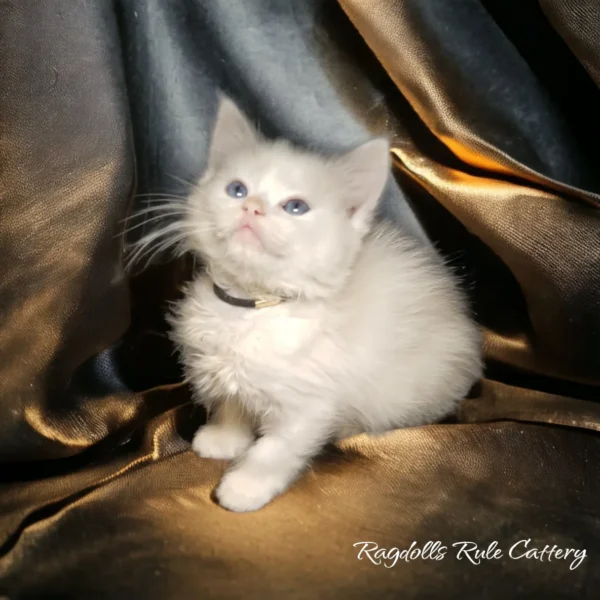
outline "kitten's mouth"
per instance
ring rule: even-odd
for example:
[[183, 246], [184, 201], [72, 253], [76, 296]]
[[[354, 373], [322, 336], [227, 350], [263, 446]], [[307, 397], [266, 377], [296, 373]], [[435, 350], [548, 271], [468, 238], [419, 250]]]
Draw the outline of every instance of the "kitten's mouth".
[[243, 222], [234, 232], [234, 236], [246, 244], [264, 249], [264, 245], [262, 241], [261, 237], [256, 228], [247, 222]]

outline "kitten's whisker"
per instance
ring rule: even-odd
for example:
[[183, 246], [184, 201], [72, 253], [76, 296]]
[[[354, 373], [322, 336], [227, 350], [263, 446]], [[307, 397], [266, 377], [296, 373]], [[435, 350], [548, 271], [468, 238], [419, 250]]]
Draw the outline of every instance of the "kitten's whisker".
[[[212, 231], [215, 228], [200, 229], [188, 223], [182, 222], [176, 222], [157, 230], [149, 233], [133, 244], [125, 252], [131, 251], [126, 262], [126, 268], [128, 269], [142, 258], [148, 254], [152, 256], [171, 246], [179, 244], [186, 239], [192, 234]], [[153, 243], [167, 235], [167, 238], [154, 247]]]
[[137, 214], [159, 210], [179, 209], [183, 209], [185, 210], [189, 209], [189, 205], [187, 202], [180, 200], [172, 200], [156, 199], [158, 200], [144, 202], [145, 207], [137, 210], [133, 210], [132, 214]]
[[189, 212], [187, 208], [183, 206], [162, 206], [162, 205], [144, 209], [131, 214], [127, 218], [131, 219], [146, 215], [159, 214], [167, 215], [172, 213], [175, 214], [188, 214]]
[[136, 262], [140, 260], [145, 256], [147, 257], [144, 268], [150, 265], [153, 259], [159, 254], [170, 247], [174, 247], [175, 256], [181, 255], [177, 251], [177, 247], [182, 241], [186, 239], [187, 234], [182, 234], [171, 237], [164, 241], [156, 247], [150, 247], [136, 257]]
[[126, 229], [124, 229], [121, 235], [124, 235], [147, 224], [151, 223], [158, 220], [164, 220], [166, 216], [164, 215], [158, 215], [153, 217], [152, 217], [134, 225]]
[[153, 232], [150, 232], [132, 246], [136, 248], [130, 258], [131, 263], [135, 262], [151, 245], [154, 242], [162, 237], [177, 233], [188, 233], [188, 230], [182, 232], [182, 223], [176, 222], [162, 228]]
[[166, 175], [179, 182], [191, 188], [196, 188], [197, 186], [192, 182], [187, 181], [184, 179], [178, 176], [165, 172], [165, 176]]
[[186, 197], [182, 195], [169, 192], [147, 192], [149, 193], [136, 194], [133, 198], [151, 198], [157, 196], [167, 198], [173, 198], [177, 199], [186, 200]]
[[173, 250], [176, 255], [180, 253], [177, 252], [177, 247], [188, 237], [184, 234], [180, 234], [169, 239], [158, 245], [150, 255], [152, 257], [173, 246]]
[[188, 212], [183, 210], [177, 211], [159, 211], [159, 214], [156, 214], [156, 211], [150, 211], [141, 215], [132, 215], [128, 218], [121, 221], [126, 223], [132, 220], [136, 217], [144, 216], [145, 218], [139, 223], [136, 226], [154, 221], [161, 219], [166, 219], [170, 217], [184, 217], [188, 216]]
[[154, 198], [144, 199], [140, 203], [146, 206], [150, 206], [162, 203], [163, 204], [188, 205], [188, 199], [183, 197], [172, 197], [158, 196]]
[[135, 212], [121, 220], [120, 222], [126, 222], [132, 219], [134, 219], [150, 214], [162, 213], [162, 216], [168, 216], [169, 214], [178, 215], [184, 215], [188, 213], [187, 209], [182, 206], [155, 206], [157, 207], [152, 207]]
[[124, 226], [123, 230], [116, 234], [115, 237], [123, 237], [135, 230], [143, 227], [148, 224], [150, 225], [151, 233], [156, 231], [156, 227], [151, 224], [157, 221], [166, 221], [167, 225], [177, 222], [182, 225], [180, 226], [193, 227], [184, 220], [185, 214], [164, 214], [162, 215], [157, 215], [139, 222], [135, 223], [124, 222], [123, 225]]

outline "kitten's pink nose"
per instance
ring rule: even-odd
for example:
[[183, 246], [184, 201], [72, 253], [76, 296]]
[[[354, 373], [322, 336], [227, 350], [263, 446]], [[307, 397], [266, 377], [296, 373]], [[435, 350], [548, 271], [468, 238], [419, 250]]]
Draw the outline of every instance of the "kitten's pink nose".
[[251, 214], [258, 215], [265, 215], [265, 207], [263, 202], [260, 198], [254, 197], [249, 197], [244, 200], [242, 206], [243, 210]]

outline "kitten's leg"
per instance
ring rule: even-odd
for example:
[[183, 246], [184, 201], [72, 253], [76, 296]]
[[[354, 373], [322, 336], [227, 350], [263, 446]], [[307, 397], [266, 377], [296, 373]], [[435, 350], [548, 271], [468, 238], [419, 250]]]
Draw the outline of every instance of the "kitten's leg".
[[275, 422], [270, 423], [266, 432], [224, 476], [215, 493], [220, 505], [232, 511], [241, 512], [257, 510], [281, 493], [292, 483], [308, 463], [310, 459], [320, 451], [329, 440], [333, 428], [330, 419], [321, 415], [299, 415], [295, 412], [289, 415], [280, 415]]
[[236, 401], [230, 400], [218, 403], [214, 411], [210, 416], [207, 424], [199, 428], [194, 437], [192, 444], [193, 449], [200, 457], [220, 459], [232, 459], [241, 455], [255, 441], [250, 420]]

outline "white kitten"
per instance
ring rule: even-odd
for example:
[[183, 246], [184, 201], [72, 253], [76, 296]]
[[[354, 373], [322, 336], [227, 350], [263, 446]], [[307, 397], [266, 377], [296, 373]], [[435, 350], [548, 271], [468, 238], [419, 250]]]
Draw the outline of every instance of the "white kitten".
[[[390, 171], [387, 141], [375, 139], [342, 156], [328, 159], [295, 148], [283, 141], [268, 142], [261, 138], [231, 101], [225, 99], [220, 104], [207, 171], [186, 203], [172, 206], [181, 219], [162, 230], [185, 249], [201, 256], [207, 269], [193, 280], [169, 321], [199, 402], [208, 407], [209, 421], [194, 435], [193, 448], [202, 457], [234, 459], [215, 492], [221, 506], [236, 511], [257, 510], [285, 490], [327, 442], [360, 432], [377, 432], [434, 421], [448, 415], [482, 373], [478, 327], [470, 320], [465, 300], [436, 254], [390, 226], [372, 225], [373, 216]], [[237, 299], [282, 300], [279, 304], [258, 309], [231, 305]]]

